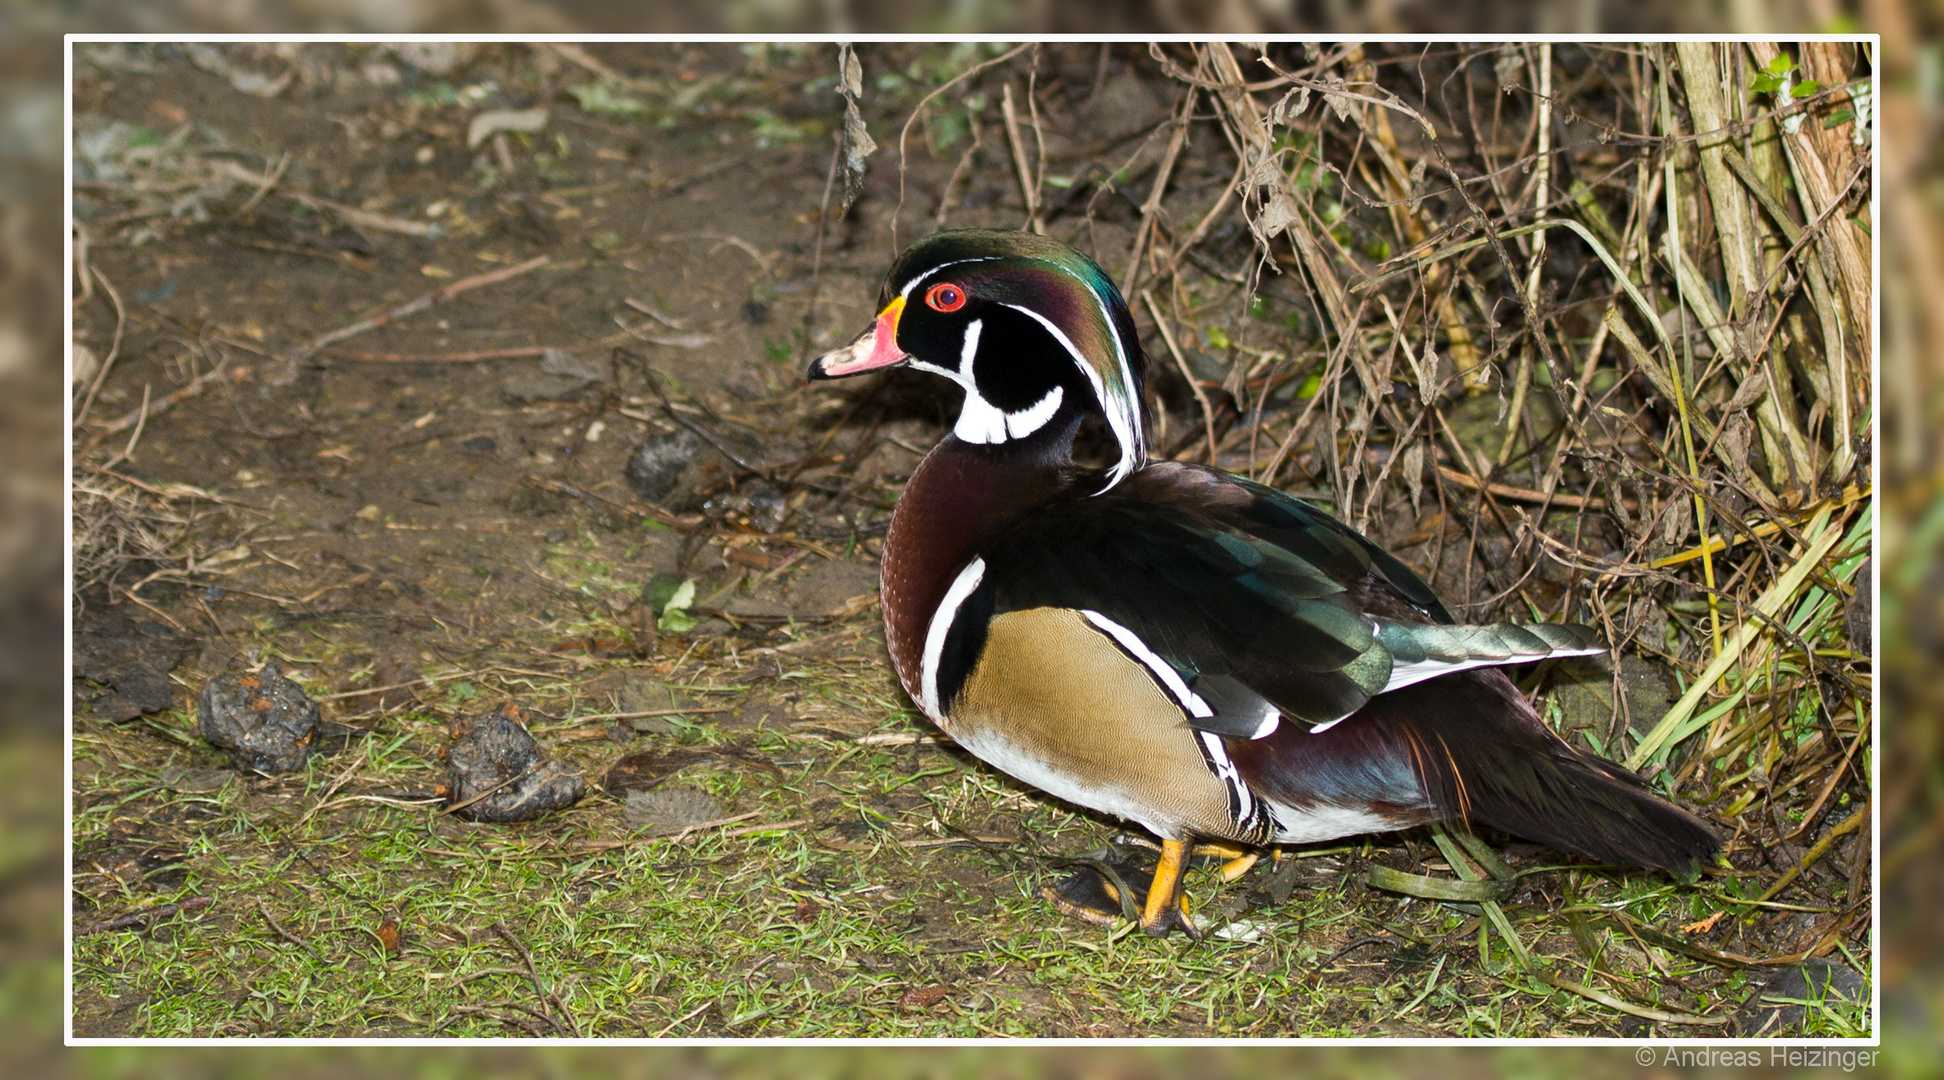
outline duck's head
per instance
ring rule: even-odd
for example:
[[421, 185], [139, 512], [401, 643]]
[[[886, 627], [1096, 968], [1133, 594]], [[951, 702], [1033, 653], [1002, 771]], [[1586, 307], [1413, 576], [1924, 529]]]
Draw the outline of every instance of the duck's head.
[[1102, 416], [1120, 451], [1109, 471], [1108, 487], [1146, 462], [1142, 398], [1145, 363], [1131, 315], [1119, 291], [1092, 259], [1064, 243], [1028, 233], [996, 230], [964, 230], [937, 233], [908, 247], [889, 270], [880, 298], [880, 311], [871, 327], [848, 345], [814, 360], [808, 372], [812, 379], [838, 378], [905, 365], [935, 373], [960, 384], [966, 395], [954, 433], [963, 442], [986, 444], [1051, 440], [1064, 450], [1087, 415]]

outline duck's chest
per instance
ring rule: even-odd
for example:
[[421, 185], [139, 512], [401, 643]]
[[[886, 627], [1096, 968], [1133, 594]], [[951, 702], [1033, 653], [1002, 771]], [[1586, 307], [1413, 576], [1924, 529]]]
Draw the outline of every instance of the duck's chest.
[[1255, 800], [1229, 764], [1223, 739], [1191, 729], [1177, 703], [1133, 660], [1081, 612], [1057, 607], [998, 613], [988, 625], [983, 649], [941, 726], [968, 751], [1014, 777], [1068, 801], [1131, 820], [1164, 837], [1209, 836], [1259, 840]]
[[1058, 470], [949, 437], [930, 452], [909, 479], [893, 513], [882, 556], [881, 595], [889, 651], [893, 666], [908, 693], [921, 702], [927, 649], [932, 629], [954, 588], [978, 554], [980, 542], [1063, 492], [1066, 480]]
[[[959, 745], [1000, 770], [1065, 800], [1138, 822], [1159, 835], [1237, 836], [1255, 831], [1250, 796], [1237, 778], [1220, 776], [1221, 745], [1188, 727], [1180, 707], [1144, 667], [1075, 608], [1051, 607], [997, 611], [974, 600], [984, 569], [983, 544], [1019, 518], [1072, 493], [1059, 476], [1022, 474], [1016, 462], [947, 440], [920, 465], [900, 498], [885, 542], [881, 594], [891, 661], [908, 693]], [[964, 620], [983, 620], [958, 631], [980, 642], [972, 656], [951, 649], [954, 625]]]

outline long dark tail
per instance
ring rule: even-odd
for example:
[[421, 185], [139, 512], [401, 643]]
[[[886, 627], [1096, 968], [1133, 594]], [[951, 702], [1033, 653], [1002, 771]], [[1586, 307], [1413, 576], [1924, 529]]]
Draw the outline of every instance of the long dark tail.
[[1268, 781], [1269, 795], [1302, 803], [1373, 804], [1388, 806], [1399, 820], [1463, 819], [1599, 860], [1688, 874], [1712, 859], [1721, 841], [1703, 821], [1654, 794], [1640, 778], [1622, 766], [1571, 746], [1549, 729], [1503, 671], [1482, 668], [1440, 677], [1379, 696], [1331, 729], [1314, 736], [1294, 724], [1261, 741], [1250, 771]]
[[1418, 703], [1397, 703], [1408, 711], [1422, 760], [1420, 777], [1428, 794], [1445, 813], [1600, 860], [1656, 868], [1684, 875], [1714, 857], [1721, 841], [1699, 818], [1655, 795], [1637, 775], [1615, 763], [1571, 746], [1547, 727], [1505, 673], [1491, 669], [1428, 681]]

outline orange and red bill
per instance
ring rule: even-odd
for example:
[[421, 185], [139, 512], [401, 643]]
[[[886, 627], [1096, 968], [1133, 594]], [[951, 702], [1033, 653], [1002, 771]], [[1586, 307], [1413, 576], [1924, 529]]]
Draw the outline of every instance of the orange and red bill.
[[807, 371], [811, 379], [835, 379], [890, 368], [909, 358], [896, 344], [897, 326], [904, 307], [904, 297], [897, 297], [881, 311], [870, 328], [844, 347], [831, 351], [813, 361]]

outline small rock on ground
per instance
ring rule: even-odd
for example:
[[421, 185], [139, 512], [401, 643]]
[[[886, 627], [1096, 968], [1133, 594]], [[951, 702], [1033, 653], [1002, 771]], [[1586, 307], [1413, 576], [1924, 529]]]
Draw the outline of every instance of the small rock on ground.
[[529, 820], [548, 811], [572, 805], [585, 794], [585, 778], [575, 769], [542, 756], [527, 726], [533, 713], [513, 703], [478, 717], [458, 716], [449, 730], [453, 741], [447, 752], [448, 776], [448, 805], [458, 814], [476, 821], [511, 822]]
[[274, 662], [265, 664], [259, 672], [226, 672], [207, 681], [199, 698], [198, 729], [203, 738], [219, 748], [228, 751], [236, 768], [274, 774], [301, 770], [314, 752], [320, 717], [318, 706]]

